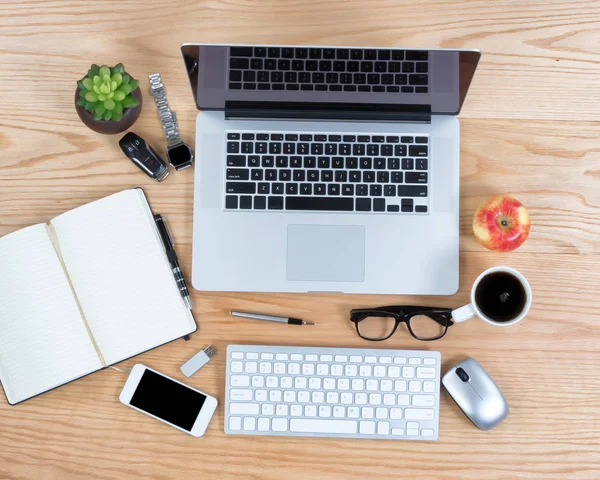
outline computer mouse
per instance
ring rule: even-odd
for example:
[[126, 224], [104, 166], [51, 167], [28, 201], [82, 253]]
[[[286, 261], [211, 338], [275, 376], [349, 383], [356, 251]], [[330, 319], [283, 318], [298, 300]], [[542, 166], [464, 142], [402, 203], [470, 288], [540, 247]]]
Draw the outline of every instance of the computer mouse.
[[479, 363], [474, 358], [468, 358], [449, 370], [442, 378], [442, 383], [449, 394], [466, 416], [480, 429], [486, 431], [497, 425], [505, 419], [509, 412], [509, 407], [499, 388]]

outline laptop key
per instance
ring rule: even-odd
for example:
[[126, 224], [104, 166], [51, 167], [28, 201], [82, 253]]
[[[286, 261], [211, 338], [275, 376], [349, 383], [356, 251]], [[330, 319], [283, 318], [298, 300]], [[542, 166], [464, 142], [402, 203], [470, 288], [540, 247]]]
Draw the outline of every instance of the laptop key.
[[354, 211], [354, 200], [350, 198], [337, 197], [333, 198], [323, 197], [295, 197], [286, 197], [285, 201], [286, 209], [289, 210], [305, 210], [328, 211]]
[[312, 193], [312, 184], [308, 183], [304, 183], [300, 185], [300, 193], [303, 195], [311, 195]]
[[249, 171], [245, 169], [230, 169], [228, 168], [226, 173], [227, 177], [227, 180], [249, 180]]
[[398, 158], [388, 158], [388, 170], [399, 170], [400, 168], [400, 159]]
[[226, 182], [226, 193], [241, 193], [252, 194], [256, 193], [256, 184], [248, 182], [249, 183], [243, 182]]
[[238, 205], [238, 197], [236, 196], [228, 195], [227, 197], [226, 195], [226, 200], [225, 205], [226, 209], [237, 209]]
[[378, 198], [373, 200], [373, 211], [380, 212], [386, 211], [385, 210], [385, 199], [381, 198]]
[[399, 205], [388, 205], [387, 207], [387, 211], [390, 212], [399, 212], [400, 208]]
[[402, 169], [405, 170], [413, 170], [414, 168], [414, 159], [410, 158], [403, 158], [402, 161]]
[[359, 196], [367, 196], [368, 194], [368, 186], [364, 184], [361, 184], [356, 186], [356, 195]]
[[428, 59], [428, 51], [407, 51], [406, 54], [406, 59], [409, 60], [419, 60], [423, 61]]
[[401, 211], [404, 212], [412, 212], [413, 210], [413, 200], [411, 199], [402, 199], [401, 202]]
[[413, 157], [426, 157], [428, 154], [428, 150], [427, 145], [411, 145], [409, 148], [409, 155]]
[[273, 210], [283, 210], [284, 199], [283, 196], [271, 196], [269, 197], [268, 198], [268, 209]]
[[371, 199], [369, 198], [357, 198], [356, 201], [356, 211], [371, 211]]
[[253, 51], [252, 47], [231, 47], [230, 50], [230, 56], [235, 57], [252, 57]]
[[252, 207], [252, 198], [253, 197], [244, 195], [240, 197], [240, 209], [251, 209]]
[[231, 58], [230, 61], [230, 68], [233, 69], [248, 69], [250, 65], [250, 63], [248, 59], [244, 58]]
[[258, 183], [258, 193], [260, 194], [264, 194], [266, 195], [270, 193], [270, 183], [266, 182], [260, 182], [262, 183]]
[[405, 183], [427, 183], [428, 177], [427, 173], [425, 172], [407, 172], [405, 175]]
[[227, 145], [227, 153], [239, 153], [239, 149], [240, 149], [239, 143], [235, 142], [228, 142]]
[[416, 161], [416, 170], [427, 170], [428, 166], [428, 162], [427, 158], [417, 158]]
[[398, 185], [397, 190], [397, 196], [402, 197], [427, 197], [427, 186], [408, 186]]
[[254, 209], [260, 210], [264, 210], [266, 207], [266, 197], [264, 196], [255, 196], [254, 199]]
[[227, 166], [245, 166], [246, 164], [246, 157], [243, 155], [227, 155]]
[[284, 193], [284, 184], [282, 183], [273, 183], [272, 186], [272, 193], [275, 194], [279, 195]]
[[427, 211], [427, 206], [423, 205], [419, 205], [415, 206], [415, 212], [424, 213], [428, 212]]

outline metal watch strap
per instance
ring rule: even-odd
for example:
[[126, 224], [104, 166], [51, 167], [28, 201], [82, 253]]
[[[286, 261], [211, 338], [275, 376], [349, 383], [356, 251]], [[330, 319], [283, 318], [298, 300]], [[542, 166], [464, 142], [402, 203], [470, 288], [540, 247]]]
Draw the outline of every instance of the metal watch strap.
[[149, 80], [151, 87], [151, 91], [156, 103], [160, 120], [164, 130], [167, 141], [167, 147], [170, 148], [177, 145], [183, 144], [179, 134], [179, 130], [175, 112], [171, 111], [168, 104], [164, 87], [160, 73], [149, 75]]

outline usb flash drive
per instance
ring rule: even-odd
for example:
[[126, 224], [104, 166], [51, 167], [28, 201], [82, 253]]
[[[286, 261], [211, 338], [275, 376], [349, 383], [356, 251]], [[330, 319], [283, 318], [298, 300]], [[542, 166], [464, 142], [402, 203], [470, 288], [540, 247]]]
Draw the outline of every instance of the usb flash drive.
[[209, 345], [204, 349], [200, 351], [191, 358], [181, 366], [181, 371], [186, 377], [190, 377], [206, 364], [210, 361], [210, 359], [215, 353], [215, 348]]

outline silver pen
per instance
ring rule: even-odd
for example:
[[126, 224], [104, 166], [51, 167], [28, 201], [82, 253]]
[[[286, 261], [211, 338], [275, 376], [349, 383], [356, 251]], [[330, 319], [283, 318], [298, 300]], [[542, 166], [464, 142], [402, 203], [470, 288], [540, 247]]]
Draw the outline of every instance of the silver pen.
[[252, 319], [257, 320], [268, 321], [293, 325], [318, 325], [315, 323], [302, 320], [302, 319], [290, 317], [285, 317], [270, 315], [243, 312], [231, 311], [230, 315], [237, 317]]

